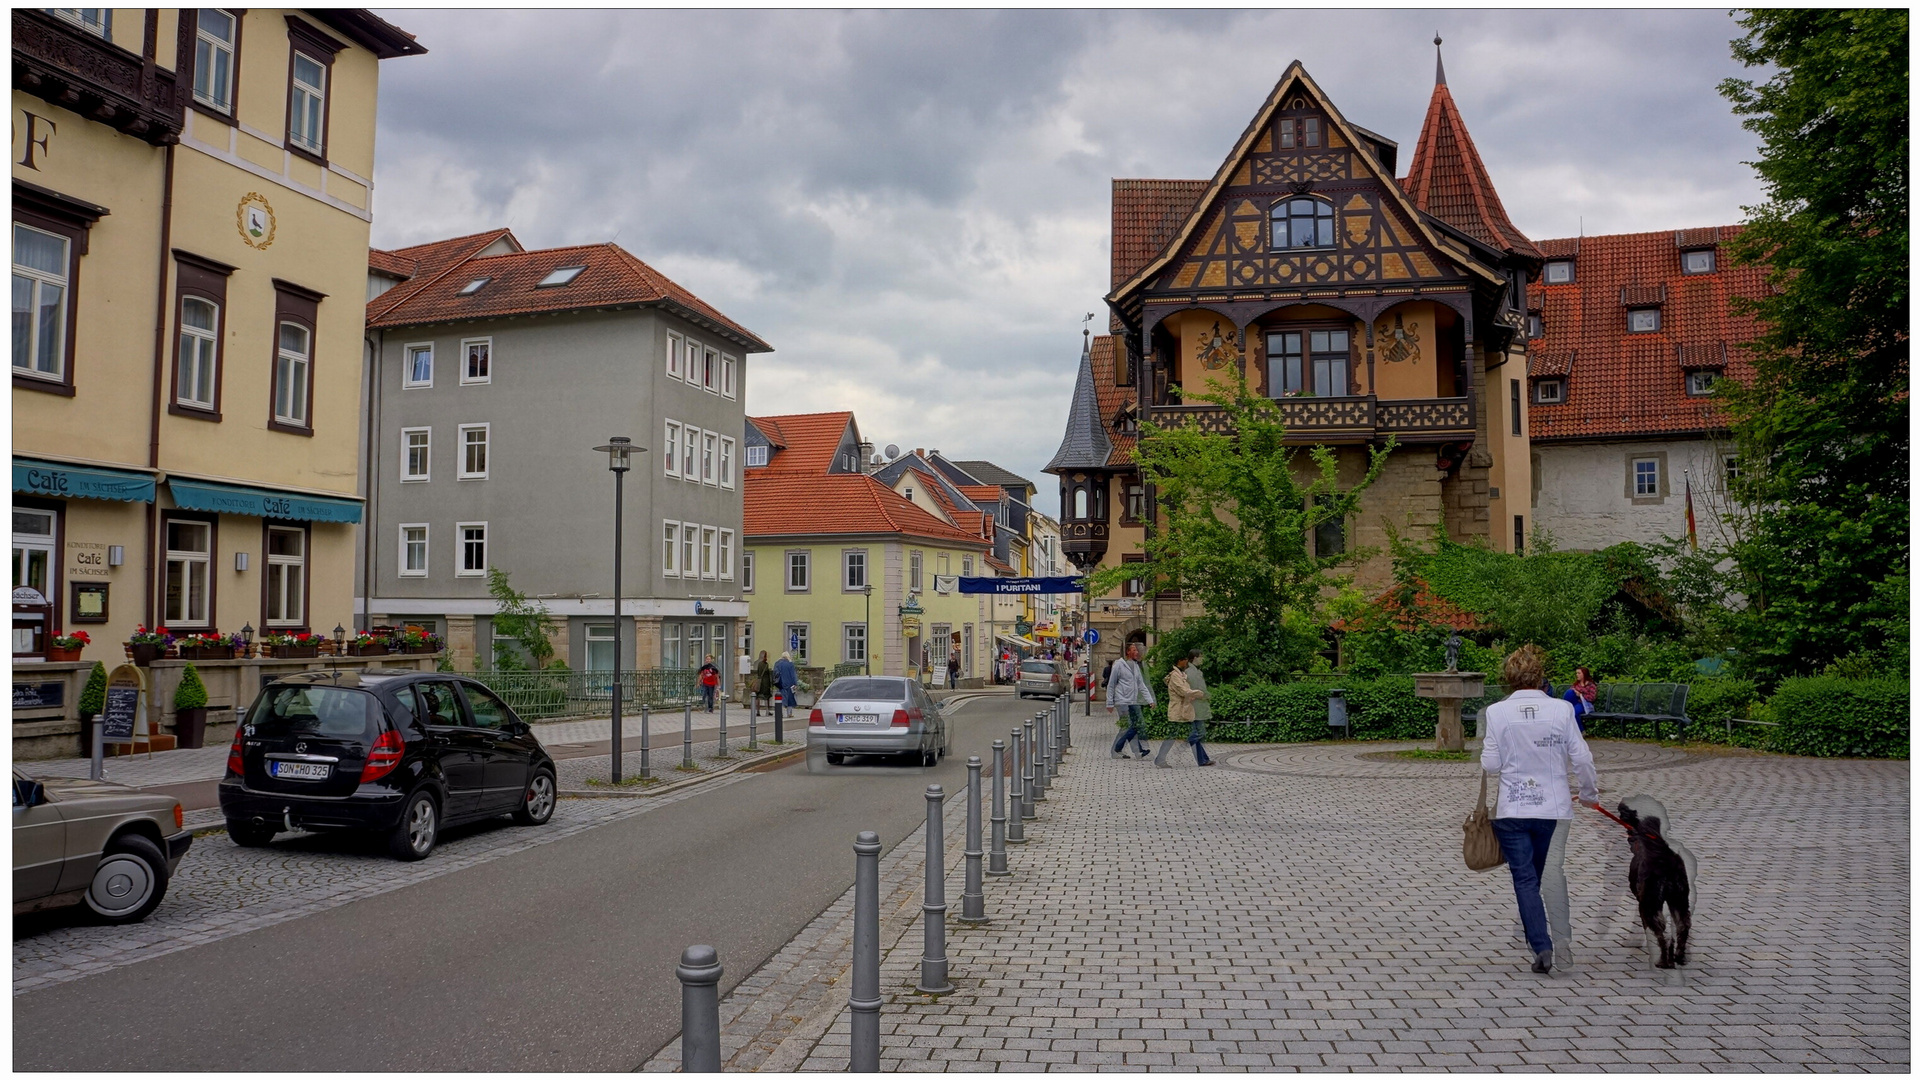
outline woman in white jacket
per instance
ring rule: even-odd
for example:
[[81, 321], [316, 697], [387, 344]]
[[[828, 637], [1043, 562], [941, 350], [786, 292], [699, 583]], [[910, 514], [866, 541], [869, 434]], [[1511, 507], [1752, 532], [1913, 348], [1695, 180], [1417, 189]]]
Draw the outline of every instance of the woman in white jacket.
[[1481, 764], [1485, 771], [1499, 774], [1498, 800], [1492, 823], [1512, 876], [1519, 912], [1529, 947], [1535, 955], [1533, 971], [1548, 974], [1553, 965], [1552, 942], [1541, 892], [1541, 880], [1557, 823], [1572, 818], [1569, 772], [1578, 778], [1581, 803], [1597, 807], [1598, 785], [1593, 759], [1576, 722], [1573, 705], [1543, 693], [1544, 657], [1539, 647], [1527, 644], [1506, 658], [1503, 675], [1510, 696], [1487, 707]]

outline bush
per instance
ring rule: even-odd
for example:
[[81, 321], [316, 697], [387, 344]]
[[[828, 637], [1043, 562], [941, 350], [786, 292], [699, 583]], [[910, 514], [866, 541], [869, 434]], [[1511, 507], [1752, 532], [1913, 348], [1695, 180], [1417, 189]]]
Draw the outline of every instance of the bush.
[[1908, 759], [1910, 746], [1909, 725], [1910, 688], [1906, 678], [1849, 679], [1835, 674], [1783, 680], [1769, 701], [1767, 710], [1780, 726], [1774, 729], [1770, 748], [1786, 753], [1825, 757], [1866, 757]]
[[[1436, 702], [1414, 696], [1412, 678], [1390, 676], [1373, 679], [1318, 679], [1237, 687], [1208, 687], [1213, 714], [1208, 726], [1208, 740], [1226, 743], [1275, 743], [1317, 741], [1331, 737], [1326, 715], [1330, 689], [1345, 689], [1352, 735], [1359, 739], [1424, 739], [1433, 737], [1438, 715]], [[1164, 701], [1148, 712], [1145, 729], [1147, 739], [1185, 737], [1187, 727], [1167, 722]]]
[[182, 671], [181, 678], [173, 697], [173, 706], [176, 711], [206, 707], [209, 699], [205, 685], [194, 664], [188, 662]]
[[103, 712], [105, 707], [105, 694], [108, 678], [106, 668], [102, 662], [95, 661], [79, 698], [78, 707], [79, 715], [84, 718], [91, 718]]

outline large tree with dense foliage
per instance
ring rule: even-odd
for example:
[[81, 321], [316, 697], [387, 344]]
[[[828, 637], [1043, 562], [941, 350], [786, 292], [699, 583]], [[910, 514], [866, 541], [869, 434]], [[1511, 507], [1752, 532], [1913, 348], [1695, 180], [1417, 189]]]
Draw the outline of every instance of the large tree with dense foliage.
[[1321, 590], [1341, 583], [1336, 571], [1364, 553], [1350, 544], [1342, 553], [1317, 555], [1311, 538], [1321, 525], [1343, 522], [1355, 515], [1360, 494], [1377, 479], [1392, 445], [1372, 450], [1365, 475], [1349, 486], [1340, 484], [1335, 453], [1322, 445], [1306, 450], [1314, 466], [1310, 478], [1295, 474], [1300, 448], [1288, 446], [1278, 404], [1251, 393], [1242, 374], [1226, 384], [1215, 381], [1212, 394], [1192, 394], [1191, 401], [1217, 404], [1225, 411], [1231, 433], [1145, 423], [1136, 456], [1142, 477], [1155, 487], [1159, 518], [1145, 542], [1145, 561], [1108, 567], [1092, 575], [1090, 588], [1098, 596], [1132, 579], [1144, 582], [1148, 593], [1171, 587], [1202, 603], [1205, 613], [1162, 641], [1180, 648], [1201, 647], [1210, 655], [1208, 671], [1214, 679], [1281, 679], [1306, 666], [1322, 644]]
[[1724, 386], [1742, 471], [1734, 487], [1743, 518], [1731, 552], [1750, 605], [1737, 621], [1748, 664], [1765, 680], [1814, 671], [1841, 657], [1870, 656], [1905, 669], [1908, 562], [1908, 16], [1906, 10], [1751, 10], [1739, 21], [1748, 34], [1731, 44], [1736, 59], [1772, 71], [1764, 81], [1728, 79], [1720, 89], [1762, 141], [1757, 168], [1767, 195], [1731, 248], [1734, 258], [1769, 265], [1769, 294], [1749, 301], [1765, 332], [1749, 346], [1756, 373], [1750, 386]]

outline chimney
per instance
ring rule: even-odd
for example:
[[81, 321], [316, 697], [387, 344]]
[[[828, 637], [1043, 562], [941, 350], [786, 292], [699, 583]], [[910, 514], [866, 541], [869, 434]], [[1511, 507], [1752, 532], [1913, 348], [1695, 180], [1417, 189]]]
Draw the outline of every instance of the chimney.
[[860, 460], [864, 471], [870, 473], [874, 471], [873, 463], [875, 459], [874, 444], [870, 441], [862, 441], [859, 445]]

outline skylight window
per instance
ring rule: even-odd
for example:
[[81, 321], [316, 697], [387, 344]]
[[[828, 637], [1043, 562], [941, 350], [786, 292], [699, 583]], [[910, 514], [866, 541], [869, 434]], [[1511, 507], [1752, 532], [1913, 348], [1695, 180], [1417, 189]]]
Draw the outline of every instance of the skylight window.
[[584, 270], [584, 265], [575, 265], [556, 269], [550, 273], [539, 282], [537, 287], [556, 287], [568, 285]]
[[472, 280], [460, 291], [458, 295], [463, 296], [470, 296], [475, 294], [492, 279], [489, 277], [483, 277]]

